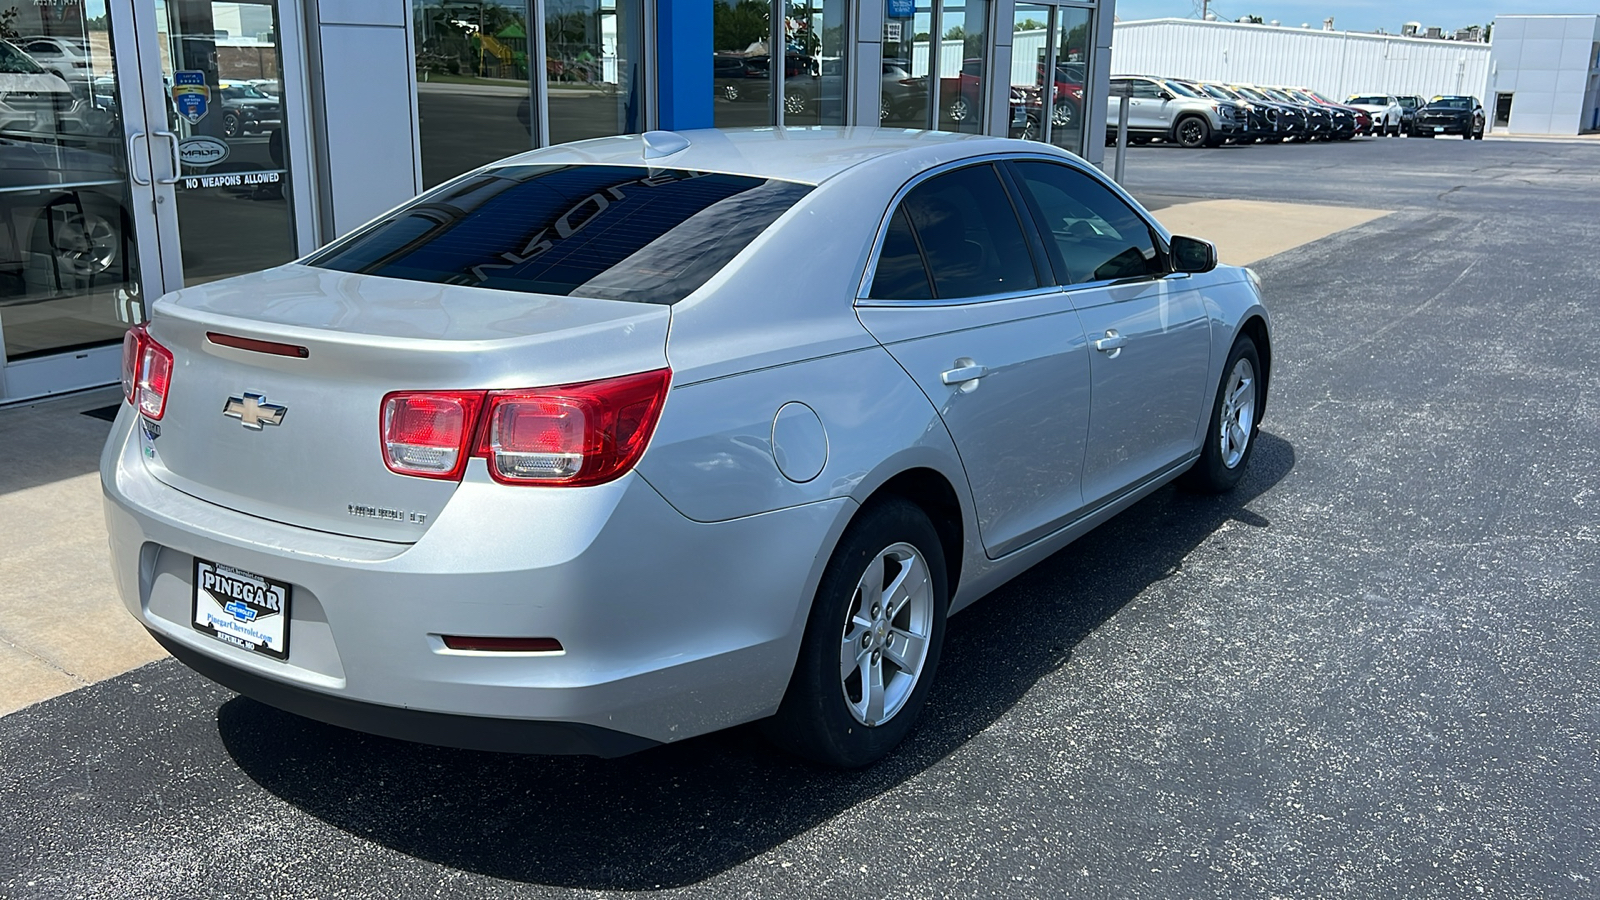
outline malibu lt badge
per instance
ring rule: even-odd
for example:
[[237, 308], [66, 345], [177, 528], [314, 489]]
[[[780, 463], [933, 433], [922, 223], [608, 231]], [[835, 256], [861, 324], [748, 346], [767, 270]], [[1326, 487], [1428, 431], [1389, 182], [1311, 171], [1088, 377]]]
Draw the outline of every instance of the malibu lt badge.
[[280, 426], [288, 410], [285, 406], [266, 403], [265, 395], [246, 391], [241, 398], [230, 396], [223, 410], [225, 416], [239, 419], [244, 428], [261, 431], [264, 425]]

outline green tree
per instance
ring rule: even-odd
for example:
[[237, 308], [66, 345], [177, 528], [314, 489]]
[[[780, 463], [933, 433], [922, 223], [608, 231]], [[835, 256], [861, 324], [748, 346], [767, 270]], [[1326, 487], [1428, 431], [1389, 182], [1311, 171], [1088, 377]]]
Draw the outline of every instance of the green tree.
[[713, 36], [715, 49], [726, 51], [743, 51], [752, 44], [766, 42], [770, 36], [770, 4], [756, 0], [742, 0], [734, 4], [716, 2], [713, 7]]

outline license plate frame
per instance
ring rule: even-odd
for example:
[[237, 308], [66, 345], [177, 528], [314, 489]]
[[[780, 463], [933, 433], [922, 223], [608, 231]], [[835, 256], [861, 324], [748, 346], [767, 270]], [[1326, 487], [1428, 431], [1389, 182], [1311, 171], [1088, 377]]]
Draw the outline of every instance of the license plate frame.
[[293, 588], [287, 582], [195, 557], [193, 570], [191, 625], [198, 631], [233, 646], [285, 662], [289, 655], [290, 616]]

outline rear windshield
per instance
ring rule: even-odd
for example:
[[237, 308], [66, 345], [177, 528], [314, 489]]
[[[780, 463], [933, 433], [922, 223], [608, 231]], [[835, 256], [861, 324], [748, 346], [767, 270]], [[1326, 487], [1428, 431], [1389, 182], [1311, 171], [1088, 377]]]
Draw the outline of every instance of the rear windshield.
[[808, 186], [753, 177], [645, 167], [528, 165], [500, 167], [472, 174], [425, 195], [388, 217], [308, 258], [309, 266], [415, 281], [455, 284], [524, 292], [667, 304], [678, 302], [705, 282], [812, 188]]

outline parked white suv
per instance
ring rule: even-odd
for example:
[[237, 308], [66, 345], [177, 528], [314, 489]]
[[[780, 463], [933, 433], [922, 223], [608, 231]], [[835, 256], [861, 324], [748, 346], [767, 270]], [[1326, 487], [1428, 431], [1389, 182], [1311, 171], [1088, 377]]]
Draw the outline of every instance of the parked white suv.
[[1380, 136], [1401, 136], [1403, 119], [1405, 110], [1394, 95], [1372, 95], [1352, 95], [1345, 105], [1356, 108], [1368, 113], [1372, 120], [1371, 133]]

